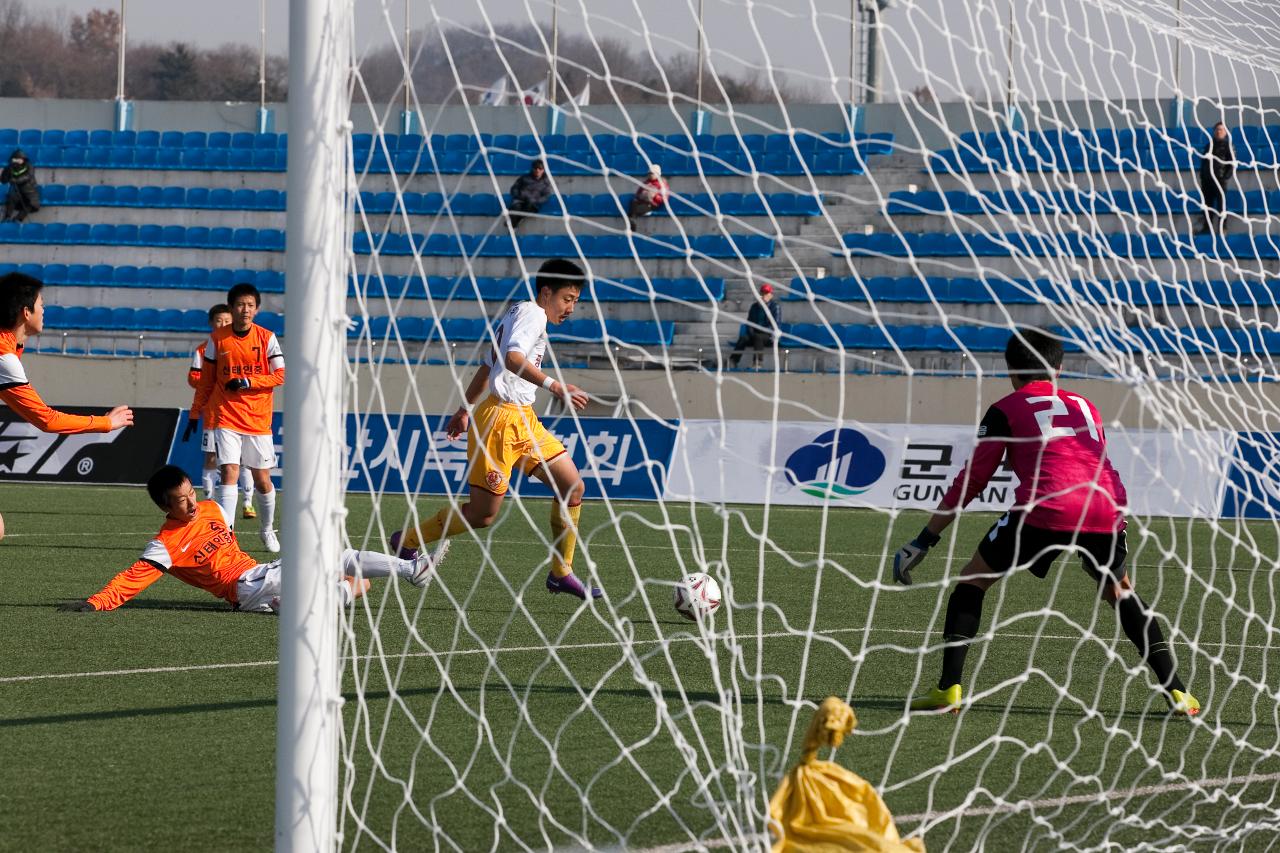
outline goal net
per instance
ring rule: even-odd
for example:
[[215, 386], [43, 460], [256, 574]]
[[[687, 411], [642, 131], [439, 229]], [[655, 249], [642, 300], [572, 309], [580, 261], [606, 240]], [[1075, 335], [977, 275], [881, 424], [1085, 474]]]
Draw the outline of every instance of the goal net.
[[[367, 2], [318, 4], [339, 43], [343, 118], [327, 136], [341, 150], [342, 185], [329, 196], [325, 238], [347, 248], [331, 281], [345, 300], [340, 378], [318, 384], [341, 435], [340, 513], [307, 516], [348, 546], [388, 552], [392, 538], [468, 501], [467, 442], [445, 434], [512, 305], [536, 297], [534, 276], [547, 258], [572, 259], [589, 277], [572, 317], [550, 327], [544, 371], [589, 393], [589, 406], [574, 412], [540, 390], [534, 409], [586, 482], [572, 571], [604, 596], [589, 603], [545, 589], [564, 534], [549, 522], [562, 511], [546, 484], [517, 472], [491, 525], [463, 530], [426, 587], [382, 582], [340, 612], [335, 703], [316, 690], [309, 707], [337, 714], [334, 810], [335, 847], [353, 850], [757, 849], [770, 844], [769, 796], [798, 753], [812, 710], [829, 694], [848, 700], [862, 723], [837, 758], [881, 792], [902, 832], [932, 849], [1247, 849], [1269, 843], [1280, 825], [1277, 669], [1277, 324], [1280, 11], [1261, 2], [803, 3]], [[1044, 328], [1065, 342], [1063, 383], [1097, 405], [1130, 500], [1129, 575], [1154, 612], [1202, 715], [1176, 718], [1091, 580], [1067, 558], [1042, 580], [1020, 571], [990, 590], [964, 674], [965, 709], [957, 716], [908, 714], [907, 699], [935, 685], [948, 595], [975, 546], [1013, 499], [1014, 475], [1002, 468], [903, 588], [892, 583], [892, 553], [915, 535], [973, 448], [982, 413], [1010, 389], [1001, 353], [1013, 329]], [[722, 591], [715, 613], [690, 622], [672, 604], [684, 576], [706, 572]], [[1204, 155], [1217, 121], [1225, 122], [1232, 152], [1221, 205], [1206, 197]], [[297, 420], [285, 435], [286, 470], [316, 470], [329, 462]], [[542, 161], [550, 192], [535, 212], [513, 207], [512, 182]], [[669, 186], [663, 205], [635, 204], [655, 166]], [[326, 77], [295, 56], [290, 100]], [[304, 152], [290, 125], [291, 217]], [[290, 332], [308, 322], [301, 301], [289, 303]]]

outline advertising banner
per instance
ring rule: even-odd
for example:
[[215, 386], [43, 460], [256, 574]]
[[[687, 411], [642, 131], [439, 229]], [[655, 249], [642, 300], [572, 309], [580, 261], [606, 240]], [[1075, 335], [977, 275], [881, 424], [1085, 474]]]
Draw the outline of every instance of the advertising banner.
[[[173, 409], [134, 408], [134, 426], [108, 433], [62, 434], [45, 433], [23, 420], [7, 407], [0, 407], [0, 480], [108, 484], [143, 484], [154, 470], [164, 464], [174, 434], [179, 411]], [[105, 408], [64, 407], [59, 410], [72, 414], [106, 414]]]
[[[466, 440], [449, 441], [444, 433], [447, 417], [359, 415], [348, 415], [346, 467], [347, 487], [350, 492], [416, 492], [428, 495], [466, 492]], [[569, 417], [543, 419], [544, 426], [561, 440], [585, 479], [588, 498], [608, 494], [611, 498], [655, 500], [662, 495], [676, 437], [676, 426], [649, 420], [632, 422], [625, 419], [587, 418], [575, 422]], [[198, 431], [185, 442], [180, 439], [186, 423], [184, 415], [169, 460], [197, 477], [202, 465]], [[530, 496], [550, 496], [550, 490], [539, 482], [516, 475], [512, 478], [513, 492]], [[272, 429], [280, 466], [284, 464], [281, 443], [282, 414], [276, 413]], [[279, 485], [279, 467], [273, 472]]]
[[[666, 497], [725, 503], [774, 503], [792, 505], [834, 505], [882, 509], [935, 507], [972, 452], [976, 439], [973, 426], [893, 424], [847, 424], [837, 427], [819, 422], [683, 421], [676, 447]], [[1133, 512], [1145, 515], [1215, 517], [1221, 506], [1225, 470], [1235, 435], [1226, 432], [1174, 433], [1114, 430], [1108, 434], [1110, 458], [1126, 483]], [[1013, 502], [1017, 478], [1005, 465], [970, 505], [970, 510], [1003, 510]]]

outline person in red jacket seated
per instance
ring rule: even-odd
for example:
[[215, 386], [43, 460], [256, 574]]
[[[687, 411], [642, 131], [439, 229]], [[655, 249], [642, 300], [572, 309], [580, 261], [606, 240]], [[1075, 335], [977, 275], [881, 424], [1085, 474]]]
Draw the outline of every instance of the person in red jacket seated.
[[650, 166], [645, 180], [637, 190], [630, 203], [627, 217], [629, 229], [634, 230], [636, 226], [636, 220], [664, 206], [669, 192], [668, 183], [661, 177], [661, 166], [654, 164]]

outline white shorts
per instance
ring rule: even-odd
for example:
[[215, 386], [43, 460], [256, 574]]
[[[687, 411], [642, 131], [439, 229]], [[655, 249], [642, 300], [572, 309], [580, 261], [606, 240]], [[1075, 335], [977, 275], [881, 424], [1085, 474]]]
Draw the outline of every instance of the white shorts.
[[203, 429], [201, 437], [200, 448], [201, 452], [206, 453], [215, 453], [215, 446], [214, 431], [210, 429]]
[[237, 610], [243, 612], [272, 613], [280, 611], [281, 563], [278, 559], [270, 563], [257, 565], [240, 576], [237, 585]]
[[277, 460], [272, 435], [246, 435], [230, 429], [218, 428], [213, 432], [217, 465], [243, 465], [252, 469], [275, 469]]

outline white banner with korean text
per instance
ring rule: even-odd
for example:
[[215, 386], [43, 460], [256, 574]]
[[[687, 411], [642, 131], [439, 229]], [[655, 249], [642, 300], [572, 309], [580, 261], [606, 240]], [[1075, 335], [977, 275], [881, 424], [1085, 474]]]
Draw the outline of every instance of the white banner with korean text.
[[[969, 457], [977, 440], [974, 426], [795, 422], [689, 420], [680, 423], [664, 498], [727, 503], [846, 506], [879, 509], [933, 509]], [[1216, 518], [1220, 513], [1228, 466], [1237, 440], [1235, 433], [1220, 431], [1185, 433], [1114, 429], [1108, 432], [1109, 457], [1126, 484], [1133, 515]], [[1006, 464], [968, 508], [972, 511], [1002, 511], [1013, 503], [1017, 480]]]

